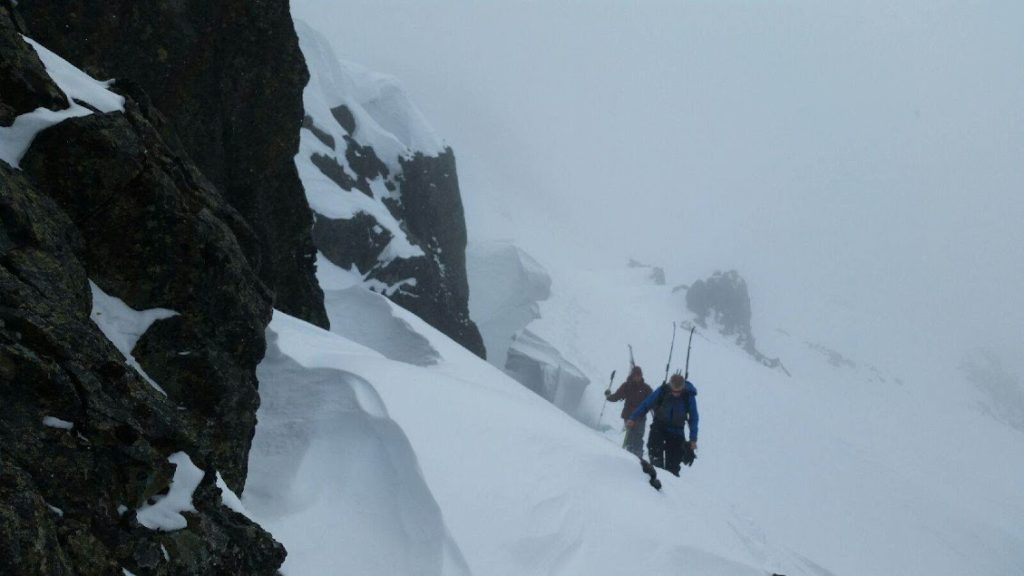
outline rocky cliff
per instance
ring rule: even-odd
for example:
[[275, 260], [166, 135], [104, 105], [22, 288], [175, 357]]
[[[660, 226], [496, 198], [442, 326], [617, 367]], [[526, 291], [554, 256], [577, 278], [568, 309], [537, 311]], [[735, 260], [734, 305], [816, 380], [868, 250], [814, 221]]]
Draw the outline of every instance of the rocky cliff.
[[42, 47], [23, 39], [24, 26], [8, 6], [0, 7], [0, 110], [5, 118], [0, 127], [0, 459], [0, 574], [89, 574], [274, 574], [286, 551], [271, 536], [227, 503], [243, 488], [258, 399], [255, 369], [265, 350], [264, 329], [272, 312], [273, 294], [259, 278], [260, 244], [250, 225], [203, 175], [180, 145], [157, 127], [169, 125], [136, 83], [117, 84], [110, 91]]
[[29, 35], [95, 77], [129, 79], [143, 89], [167, 121], [156, 125], [165, 140], [178, 140], [199, 169], [254, 231], [245, 241], [254, 243], [263, 258], [254, 265], [261, 279], [275, 293], [274, 307], [324, 327], [327, 323], [322, 294], [315, 280], [315, 252], [310, 232], [312, 222], [294, 162], [303, 115], [302, 94], [308, 75], [291, 19], [287, 0], [157, 1], [112, 0], [99, 6], [87, 0], [20, 2], [17, 8], [30, 31]]

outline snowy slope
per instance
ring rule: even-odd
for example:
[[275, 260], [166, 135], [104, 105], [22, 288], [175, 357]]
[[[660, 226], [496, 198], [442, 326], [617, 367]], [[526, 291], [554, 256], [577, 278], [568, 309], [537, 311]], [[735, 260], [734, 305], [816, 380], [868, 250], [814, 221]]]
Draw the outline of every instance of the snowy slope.
[[[701, 422], [700, 457], [693, 469], [684, 471], [699, 493], [728, 501], [771, 538], [787, 542], [799, 553], [836, 574], [1021, 574], [1024, 569], [1024, 502], [1020, 490], [1024, 469], [1021, 434], [973, 407], [973, 390], [950, 377], [921, 371], [905, 379], [880, 378], [875, 371], [837, 368], [817, 349], [796, 338], [774, 332], [764, 346], [782, 358], [794, 376], [788, 377], [759, 365], [732, 344], [712, 334], [699, 334], [695, 340], [690, 373], [700, 392]], [[592, 377], [608, 371], [608, 358], [626, 359], [625, 343], [633, 344], [650, 380], [661, 379], [671, 334], [670, 321], [688, 319], [680, 295], [655, 285], [636, 271], [610, 266], [603, 269], [576, 269], [554, 282], [554, 297], [542, 307], [542, 318], [532, 326], [547, 339], [576, 354]], [[682, 366], [685, 349], [677, 345], [673, 368]], [[596, 416], [601, 398], [590, 390], [591, 409]]]
[[[251, 460], [249, 484], [243, 499], [248, 509], [290, 549], [284, 573], [460, 574], [459, 548], [473, 574], [616, 574], [638, 565], [656, 573], [672, 573], [684, 558], [701, 574], [762, 574], [774, 568], [793, 574], [816, 574], [786, 549], [773, 544], [744, 517], [716, 498], [696, 498], [690, 478], [666, 478], [664, 494], [653, 491], [630, 456], [410, 315], [409, 326], [429, 339], [444, 359], [430, 368], [392, 361], [351, 341], [278, 313], [267, 332], [274, 344], [260, 369], [262, 404]], [[640, 557], [623, 550], [651, 550]]]
[[[636, 570], [660, 574], [1019, 574], [1024, 562], [1024, 507], [1018, 490], [1024, 471], [1019, 432], [958, 401], [972, 391], [908, 378], [903, 385], [836, 370], [820, 352], [792, 338], [775, 339], [769, 348], [794, 367], [792, 379], [763, 367], [728, 341], [700, 333], [695, 340], [690, 374], [700, 391], [702, 429], [698, 461], [678, 479], [667, 476], [662, 494], [649, 488], [635, 461], [617, 446], [621, 436], [588, 429], [379, 295], [366, 292], [352, 299], [376, 298], [387, 307], [378, 320], [399, 319], [438, 354], [430, 366], [392, 360], [343, 336], [326, 332], [277, 313], [268, 333], [275, 343], [261, 369], [262, 408], [244, 503], [291, 550], [285, 574], [344, 573], [354, 570], [370, 574], [616, 574]], [[634, 270], [574, 270], [575, 283], [556, 291], [535, 328], [584, 359], [581, 364], [602, 373], [625, 364], [624, 341], [632, 342], [651, 379], [656, 379], [671, 334], [654, 331], [679, 309], [678, 295]], [[371, 318], [348, 325], [349, 336], [374, 328]], [[599, 408], [597, 387], [587, 392], [593, 409]], [[618, 335], [608, 338], [608, 326], [618, 327]]]

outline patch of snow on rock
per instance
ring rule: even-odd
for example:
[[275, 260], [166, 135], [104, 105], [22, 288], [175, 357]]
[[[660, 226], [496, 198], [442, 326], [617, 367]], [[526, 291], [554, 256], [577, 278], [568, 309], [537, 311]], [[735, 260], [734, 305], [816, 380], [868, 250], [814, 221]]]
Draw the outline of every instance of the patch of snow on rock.
[[74, 426], [73, 422], [69, 422], [53, 416], [45, 416], [42, 420], [42, 424], [45, 426], [60, 429], [71, 430]]
[[137, 510], [137, 518], [140, 524], [152, 530], [165, 531], [173, 531], [187, 528], [187, 521], [181, 513], [196, 511], [192, 502], [192, 496], [205, 475], [204, 471], [195, 466], [188, 455], [184, 452], [177, 452], [168, 457], [168, 461], [177, 466], [167, 494], [163, 496], [154, 496], [155, 503], [145, 505]]
[[90, 280], [93, 304], [91, 319], [122, 354], [129, 365], [136, 369], [143, 378], [162, 394], [166, 396], [165, 391], [153, 380], [145, 372], [133, 356], [132, 351], [139, 339], [155, 321], [176, 316], [177, 312], [168, 309], [158, 308], [136, 311], [119, 299], [107, 294]]
[[69, 99], [71, 105], [65, 110], [56, 111], [40, 108], [18, 116], [10, 127], [0, 127], [0, 159], [17, 168], [23, 156], [39, 132], [69, 118], [89, 115], [93, 111], [74, 100], [85, 102], [103, 112], [123, 111], [124, 98], [108, 90], [109, 82], [101, 82], [94, 79], [30, 38], [22, 38], [35, 49], [48, 74]]

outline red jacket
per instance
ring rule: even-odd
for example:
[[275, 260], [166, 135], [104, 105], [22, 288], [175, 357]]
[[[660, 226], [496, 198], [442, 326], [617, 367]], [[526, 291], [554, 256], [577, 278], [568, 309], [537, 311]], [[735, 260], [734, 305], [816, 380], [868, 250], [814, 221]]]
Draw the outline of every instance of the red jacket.
[[642, 381], [626, 381], [612, 394], [606, 397], [609, 402], [616, 402], [620, 400], [625, 400], [625, 404], [621, 414], [621, 416], [625, 421], [634, 411], [653, 391], [651, 387]]

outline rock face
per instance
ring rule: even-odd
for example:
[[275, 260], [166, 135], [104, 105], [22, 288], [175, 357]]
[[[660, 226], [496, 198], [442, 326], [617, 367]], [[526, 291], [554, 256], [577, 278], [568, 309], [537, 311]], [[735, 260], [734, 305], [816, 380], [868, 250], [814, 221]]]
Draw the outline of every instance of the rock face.
[[695, 281], [686, 291], [686, 304], [688, 309], [696, 315], [696, 323], [706, 329], [713, 323], [724, 336], [734, 337], [736, 343], [759, 362], [771, 368], [785, 369], [779, 359], [767, 357], [757, 350], [751, 328], [751, 307], [749, 294], [746, 282], [734, 269], [724, 273], [717, 271], [708, 279]]
[[301, 46], [311, 70], [311, 79], [304, 96], [307, 117], [303, 124], [299, 154], [295, 158], [315, 219], [313, 234], [317, 248], [332, 264], [359, 274], [365, 284], [410, 311], [481, 357], [485, 355], [483, 341], [469, 314], [465, 255], [467, 236], [454, 154], [436, 138], [394, 79], [364, 71], [338, 61], [326, 41], [308, 26], [297, 23]]
[[271, 315], [271, 295], [260, 282], [239, 245], [238, 237], [250, 241], [252, 233], [240, 216], [225, 203], [186, 159], [173, 155], [130, 99], [124, 113], [96, 114], [68, 120], [38, 135], [20, 165], [41, 191], [57, 203], [87, 240], [80, 255], [94, 282], [135, 309], [168, 308], [179, 314], [159, 322], [142, 337], [134, 354], [145, 369], [168, 393], [171, 400], [190, 409], [185, 413], [203, 428], [217, 467], [235, 490], [243, 487], [248, 448], [253, 433], [258, 400], [255, 367], [264, 354], [263, 330]]
[[[76, 574], [120, 574], [123, 566], [138, 574], [199, 574], [226, 573], [274, 574], [285, 552], [265, 531], [222, 505], [220, 491], [213, 483], [214, 455], [202, 437], [204, 430], [184, 421], [174, 403], [157, 392], [136, 373], [90, 319], [91, 306], [86, 265], [77, 255], [90, 251], [78, 229], [57, 204], [35, 189], [29, 181], [0, 161], [0, 403], [3, 407], [0, 433], [0, 573], [25, 575]], [[196, 512], [187, 514], [189, 525], [185, 530], [164, 533], [146, 529], [136, 521], [134, 511], [166, 489], [175, 469], [166, 459], [174, 451], [186, 451], [207, 473], [192, 499]]]
[[[68, 119], [38, 134], [16, 170], [0, 160], [0, 552], [0, 574], [36, 575], [79, 574], [121, 576], [124, 568], [138, 575], [275, 574], [286, 553], [263, 529], [223, 504], [217, 472], [237, 491], [243, 487], [257, 404], [255, 369], [265, 350], [263, 330], [270, 318], [272, 295], [257, 276], [259, 248], [247, 223], [154, 126], [163, 121], [136, 88], [125, 88], [124, 110]], [[160, 500], [169, 489], [177, 469], [170, 456], [183, 451], [202, 473], [182, 529], [155, 531], [140, 524], [136, 511]], [[97, 315], [90, 279], [101, 290], [137, 309], [169, 308], [124, 351], [115, 346], [109, 323]], [[53, 82], [24, 82], [26, 107], [61, 106]], [[42, 78], [32, 58], [24, 57], [10, 78]], [[11, 18], [0, 18], [0, 38], [12, 38]]]
[[98, 78], [128, 79], [138, 84], [168, 120], [158, 127], [167, 141], [177, 137], [198, 168], [248, 223], [254, 232], [246, 238], [263, 257], [257, 268], [260, 277], [275, 293], [274, 307], [324, 327], [328, 326], [323, 299], [315, 278], [315, 251], [310, 233], [311, 217], [292, 158], [298, 149], [298, 132], [303, 119], [302, 91], [309, 77], [295, 35], [287, 0], [229, 0], [213, 2], [202, 0], [138, 2], [131, 0], [112, 0], [99, 9], [87, 0], [22, 1], [17, 7], [33, 38]]
[[479, 330], [470, 318], [468, 309], [469, 291], [466, 266], [467, 235], [454, 155], [450, 147], [434, 157], [420, 153], [400, 159], [401, 171], [397, 182], [402, 202], [394, 207], [411, 235], [426, 254], [422, 257], [394, 262], [380, 271], [379, 279], [389, 285], [412, 277], [417, 280], [416, 291], [397, 291], [391, 299], [478, 355], [484, 357], [485, 351]]
[[0, 126], [10, 126], [16, 116], [31, 111], [40, 106], [53, 110], [65, 109], [68, 105], [67, 99], [46, 73], [43, 65], [36, 53], [23, 41], [11, 13], [0, 8], [0, 53], [3, 57], [0, 61]]

